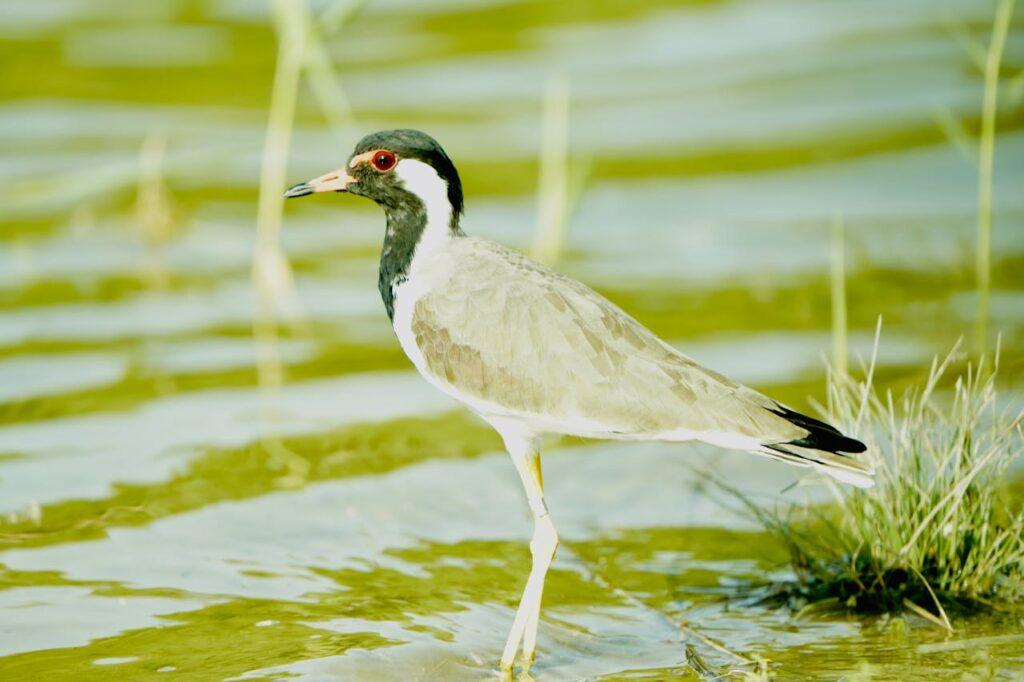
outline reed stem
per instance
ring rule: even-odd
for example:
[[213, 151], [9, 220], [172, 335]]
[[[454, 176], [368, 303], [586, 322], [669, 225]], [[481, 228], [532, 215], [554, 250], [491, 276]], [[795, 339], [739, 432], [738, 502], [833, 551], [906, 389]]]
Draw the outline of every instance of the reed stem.
[[830, 280], [832, 329], [833, 363], [834, 371], [845, 377], [848, 373], [848, 328], [845, 277], [845, 247], [844, 224], [841, 216], [837, 215], [833, 220], [832, 227]]
[[1000, 0], [997, 6], [990, 44], [985, 60], [983, 104], [979, 152], [976, 271], [976, 281], [978, 304], [975, 334], [975, 353], [979, 355], [985, 351], [991, 292], [991, 259], [995, 134], [998, 97], [999, 72], [1015, 0]]
[[568, 144], [569, 86], [565, 76], [552, 76], [548, 81], [544, 97], [538, 197], [538, 224], [530, 254], [541, 263], [552, 264], [561, 256], [565, 238], [565, 224], [568, 212], [569, 196], [569, 165]]
[[275, 0], [272, 4], [279, 42], [260, 175], [257, 221], [257, 241], [254, 254], [252, 272], [255, 293], [254, 334], [256, 341], [259, 384], [265, 390], [274, 390], [283, 384], [283, 374], [278, 349], [276, 316], [293, 292], [291, 268], [280, 243], [280, 233], [283, 205], [282, 189], [286, 183], [287, 160], [290, 144], [308, 21], [305, 0]]

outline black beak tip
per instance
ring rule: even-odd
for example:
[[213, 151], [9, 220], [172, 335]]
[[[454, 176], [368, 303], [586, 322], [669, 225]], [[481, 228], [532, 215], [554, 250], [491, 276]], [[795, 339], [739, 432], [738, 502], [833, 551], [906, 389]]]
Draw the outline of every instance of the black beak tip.
[[310, 185], [306, 183], [299, 183], [289, 188], [284, 194], [284, 198], [295, 198], [305, 196], [313, 193], [314, 191]]

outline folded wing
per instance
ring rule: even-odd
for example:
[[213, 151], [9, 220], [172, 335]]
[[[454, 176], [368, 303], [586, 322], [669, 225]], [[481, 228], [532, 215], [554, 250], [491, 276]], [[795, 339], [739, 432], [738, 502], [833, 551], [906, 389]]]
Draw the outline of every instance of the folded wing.
[[771, 410], [780, 407], [772, 400], [700, 365], [667, 344], [611, 302], [579, 282], [560, 275], [515, 252], [483, 239], [463, 238], [446, 286], [439, 286], [416, 302], [411, 329], [429, 371], [461, 392], [517, 415], [542, 415], [568, 424], [594, 424], [609, 433], [638, 436], [686, 432], [731, 435], [781, 443], [807, 436], [807, 431]]

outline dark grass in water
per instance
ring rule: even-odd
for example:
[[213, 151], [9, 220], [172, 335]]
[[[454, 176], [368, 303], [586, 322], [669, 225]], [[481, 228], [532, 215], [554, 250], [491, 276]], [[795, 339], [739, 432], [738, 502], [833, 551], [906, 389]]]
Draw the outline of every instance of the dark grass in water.
[[951, 631], [949, 612], [966, 614], [983, 610], [1017, 610], [1024, 595], [1024, 507], [1003, 485], [1006, 471], [1024, 452], [1023, 411], [999, 408], [995, 383], [998, 361], [990, 369], [984, 358], [966, 367], [947, 390], [941, 390], [956, 352], [934, 362], [923, 384], [909, 388], [901, 398], [874, 389], [871, 369], [863, 382], [833, 372], [829, 381], [829, 405], [822, 411], [834, 423], [866, 440], [876, 461], [876, 486], [865, 490], [842, 488], [828, 480], [836, 502], [825, 507], [762, 508], [728, 485], [719, 485], [739, 498], [771, 534], [785, 545], [797, 580], [770, 588], [767, 601], [807, 610], [822, 608], [846, 609], [862, 613], [894, 613], [909, 611]]

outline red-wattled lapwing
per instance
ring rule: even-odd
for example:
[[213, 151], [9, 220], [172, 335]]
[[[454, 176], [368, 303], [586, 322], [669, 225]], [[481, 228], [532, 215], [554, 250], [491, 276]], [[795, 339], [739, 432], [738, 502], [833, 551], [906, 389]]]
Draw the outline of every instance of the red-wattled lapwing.
[[691, 360], [593, 290], [496, 243], [464, 234], [459, 223], [463, 208], [462, 186], [453, 162], [433, 138], [414, 129], [373, 133], [360, 141], [345, 167], [288, 189], [288, 198], [323, 192], [346, 192], [370, 198], [383, 207], [387, 222], [380, 262], [378, 287], [402, 348], [427, 381], [465, 404], [498, 430], [522, 480], [535, 525], [531, 542], [532, 566], [501, 660], [503, 670], [510, 670], [521, 642], [526, 666], [534, 657], [543, 583], [558, 542], [543, 496], [538, 442], [545, 436], [561, 434], [603, 439], [685, 441], [695, 440], [764, 455], [799, 466], [812, 467], [850, 484], [870, 486], [871, 468], [847, 455], [865, 451], [865, 446], [827, 424], [794, 411]]

